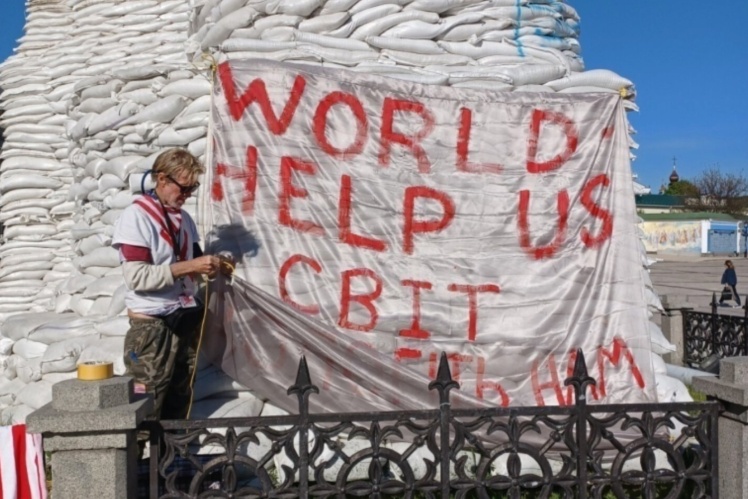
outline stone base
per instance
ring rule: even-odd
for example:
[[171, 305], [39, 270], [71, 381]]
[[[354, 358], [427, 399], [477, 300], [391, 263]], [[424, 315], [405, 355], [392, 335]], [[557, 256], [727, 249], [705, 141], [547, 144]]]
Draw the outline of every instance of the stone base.
[[[85, 451], [59, 451], [54, 453], [51, 465], [54, 479], [52, 485], [52, 499], [127, 499], [136, 495], [137, 480], [135, 462], [135, 455], [129, 456], [127, 451], [123, 449], [104, 449]], [[134, 476], [128, 477], [127, 470], [131, 470]]]

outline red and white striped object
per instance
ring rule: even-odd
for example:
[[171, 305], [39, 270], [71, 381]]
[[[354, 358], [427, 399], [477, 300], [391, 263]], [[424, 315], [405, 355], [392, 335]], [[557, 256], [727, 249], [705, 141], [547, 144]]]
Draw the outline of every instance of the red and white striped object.
[[0, 427], [0, 499], [47, 499], [47, 494], [44, 469], [42, 443], [42, 437], [38, 434], [27, 434], [25, 425], [14, 425], [12, 426]]

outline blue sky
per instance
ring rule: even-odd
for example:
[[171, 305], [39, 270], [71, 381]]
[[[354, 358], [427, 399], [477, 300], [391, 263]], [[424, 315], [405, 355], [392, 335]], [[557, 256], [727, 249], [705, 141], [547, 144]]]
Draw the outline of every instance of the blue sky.
[[[638, 132], [634, 138], [640, 145], [633, 167], [641, 182], [657, 190], [670, 174], [673, 158], [677, 158], [678, 171], [683, 179], [694, 178], [705, 169], [714, 166], [728, 172], [748, 174], [748, 59], [745, 53], [748, 48], [748, 0], [717, 3], [693, 0], [630, 0], [626, 2], [607, 0], [568, 0], [582, 18], [581, 46], [587, 69], [610, 69], [632, 80], [638, 89], [637, 101], [640, 113], [629, 113], [629, 118]], [[25, 0], [4, 0], [0, 22], [0, 61], [11, 54], [17, 38], [22, 35]]]

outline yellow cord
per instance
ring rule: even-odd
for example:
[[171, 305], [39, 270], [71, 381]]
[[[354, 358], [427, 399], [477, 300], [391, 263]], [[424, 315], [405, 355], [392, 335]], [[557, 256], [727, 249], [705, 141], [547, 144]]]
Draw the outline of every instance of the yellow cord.
[[[206, 321], [208, 308], [209, 286], [210, 281], [206, 281], [205, 290], [204, 310], [200, 328], [197, 349], [196, 349], [192, 375], [190, 381], [190, 399], [186, 419], [190, 419], [194, 396], [194, 388], [193, 390], [197, 369], [197, 364], [202, 342]], [[229, 270], [232, 276], [236, 266], [226, 259], [221, 259], [221, 266]]]

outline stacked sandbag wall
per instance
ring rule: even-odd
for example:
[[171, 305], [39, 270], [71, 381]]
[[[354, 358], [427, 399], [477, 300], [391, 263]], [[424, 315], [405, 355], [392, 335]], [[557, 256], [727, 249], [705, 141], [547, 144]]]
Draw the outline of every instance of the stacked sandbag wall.
[[[211, 82], [206, 62], [253, 57], [343, 68], [428, 84], [527, 92], [613, 92], [633, 97], [632, 82], [606, 70], [584, 71], [578, 42], [579, 18], [571, 6], [557, 1], [491, 0], [193, 0], [30, 0], [25, 35], [20, 41], [17, 54], [0, 67], [0, 123], [6, 139], [0, 154], [0, 220], [6, 226], [0, 256], [0, 424], [23, 420], [27, 413], [49, 400], [52, 383], [73, 375], [76, 363], [85, 360], [109, 360], [115, 364], [115, 374], [123, 373], [122, 342], [128, 326], [124, 308], [124, 288], [117, 253], [110, 247], [113, 223], [148, 179], [145, 175], [159, 152], [170, 146], [183, 146], [201, 158], [206, 151]], [[275, 410], [208, 366], [201, 366], [194, 416], [247, 416]], [[194, 201], [185, 208], [196, 216], [197, 207]]]

